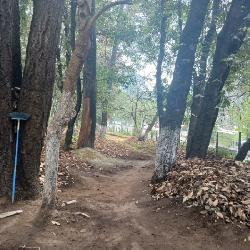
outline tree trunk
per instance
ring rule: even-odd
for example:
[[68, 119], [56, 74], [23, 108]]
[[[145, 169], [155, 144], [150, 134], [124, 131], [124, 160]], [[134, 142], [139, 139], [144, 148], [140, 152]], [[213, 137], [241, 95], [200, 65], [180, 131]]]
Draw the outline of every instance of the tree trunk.
[[[72, 144], [72, 140], [73, 136], [75, 123], [77, 119], [79, 113], [81, 109], [82, 103], [82, 82], [79, 74], [79, 77], [76, 84], [76, 94], [77, 98], [76, 99], [75, 110], [75, 114], [73, 118], [68, 122], [67, 132], [66, 133], [64, 146], [64, 150], [68, 150], [69, 149], [71, 144]], [[71, 34], [70, 35], [70, 40], [71, 50], [73, 51], [75, 47], [75, 43], [76, 23], [76, 17], [77, 5], [77, 1], [75, 0], [71, 0], [71, 13], [70, 17], [71, 23], [70, 28], [70, 32], [66, 32]], [[70, 56], [67, 60], [68, 64], [69, 62]], [[65, 56], [68, 57], [71, 53], [67, 52], [69, 55]]]
[[191, 109], [191, 116], [189, 126], [188, 136], [187, 141], [186, 156], [189, 157], [190, 145], [193, 136], [195, 136], [195, 126], [201, 105], [205, 87], [205, 83], [207, 74], [207, 61], [208, 59], [211, 46], [216, 34], [216, 24], [219, 12], [220, 4], [220, 0], [214, 0], [213, 2], [212, 17], [208, 32], [207, 33], [202, 44], [201, 53], [199, 64], [199, 69], [198, 76], [193, 78], [193, 95]]
[[80, 78], [81, 77], [79, 77], [76, 84], [76, 96], [77, 94], [75, 108], [75, 113], [71, 120], [68, 123], [68, 125], [65, 138], [64, 146], [64, 150], [69, 150], [72, 143], [73, 136], [75, 123], [77, 119], [79, 113], [81, 109], [82, 101], [82, 82]]
[[19, 4], [19, 0], [14, 0], [14, 7], [13, 12], [14, 10], [13, 21], [13, 28], [12, 47], [12, 55], [13, 75], [13, 87], [21, 88], [22, 77], [22, 73], [21, 54], [20, 35], [20, 21]]
[[167, 101], [166, 112], [162, 121], [159, 138], [159, 140], [156, 151], [156, 155], [155, 172], [152, 181], [160, 181], [165, 178], [166, 174], [175, 162], [177, 145], [180, 134], [180, 130], [186, 107], [187, 96], [190, 88], [195, 55], [199, 37], [203, 26], [209, 0], [192, 0], [187, 22], [181, 36], [180, 47], [178, 51], [172, 83], [171, 83], [167, 97]]
[[34, 0], [33, 14], [29, 36], [29, 39], [26, 54], [26, 59], [23, 77], [23, 81], [20, 96], [19, 111], [27, 113], [31, 115], [31, 119], [27, 123], [25, 127], [21, 129], [21, 169], [20, 176], [22, 189], [27, 192], [27, 197], [31, 197], [37, 194], [39, 190], [39, 185], [38, 178], [40, 166], [40, 157], [43, 144], [43, 140], [46, 132], [47, 124], [51, 106], [52, 97], [55, 73], [56, 49], [58, 45], [59, 39], [61, 19], [63, 11], [64, 1], [62, 0]]
[[[82, 115], [80, 132], [79, 134], [77, 146], [79, 148], [85, 147], [89, 147], [94, 148], [95, 139], [96, 121], [96, 32], [94, 26], [91, 33], [91, 45], [85, 65], [85, 80], [84, 103]], [[94, 5], [93, 7], [93, 14], [94, 12]]]
[[165, 49], [167, 22], [167, 17], [165, 11], [166, 0], [161, 0], [160, 4], [160, 8], [161, 14], [160, 12], [161, 17], [160, 32], [160, 45], [158, 58], [157, 62], [156, 77], [156, 83], [157, 103], [157, 108], [159, 116], [159, 122], [161, 128], [161, 125], [164, 113], [163, 108], [163, 95], [162, 76], [162, 66], [165, 55]]
[[138, 139], [140, 141], [145, 141], [148, 137], [149, 132], [151, 131], [155, 124], [157, 120], [158, 116], [158, 114], [156, 114], [151, 122], [148, 126], [144, 134], [141, 134]]
[[238, 52], [244, 40], [246, 33], [246, 26], [249, 26], [249, 18], [245, 18], [250, 14], [250, 1], [244, 0], [233, 0], [224, 25], [218, 36], [216, 49], [213, 61], [213, 65], [210, 76], [205, 88], [203, 101], [201, 105], [200, 112], [195, 127], [195, 134], [190, 141], [189, 152], [188, 157], [205, 157], [206, 155], [213, 128], [216, 121], [219, 109], [218, 107], [221, 97], [221, 91], [230, 72], [231, 61], [230, 57]]
[[12, 109], [11, 97], [12, 77], [12, 39], [13, 29], [12, 20], [14, 5], [14, 1], [0, 1], [0, 66], [0, 98], [1, 102], [0, 109], [0, 127], [1, 125], [0, 134], [0, 197], [8, 194], [11, 188], [11, 174], [12, 170], [11, 157], [11, 142], [13, 139], [11, 136], [11, 122], [9, 118], [9, 114]]
[[238, 153], [235, 158], [235, 160], [240, 161], [244, 161], [247, 155], [249, 150], [250, 150], [250, 138], [248, 138], [248, 139], [241, 147]]

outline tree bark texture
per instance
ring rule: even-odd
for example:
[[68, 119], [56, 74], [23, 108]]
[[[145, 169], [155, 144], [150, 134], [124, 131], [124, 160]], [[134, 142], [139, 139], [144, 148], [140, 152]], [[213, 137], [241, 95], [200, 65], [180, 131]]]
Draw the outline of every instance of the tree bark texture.
[[81, 126], [77, 144], [77, 148], [88, 147], [94, 148], [95, 139], [96, 123], [96, 32], [94, 26], [91, 32], [91, 47], [88, 54], [85, 64], [84, 68], [85, 76], [85, 81], [84, 102], [82, 115], [81, 122]]
[[22, 73], [21, 54], [20, 35], [20, 19], [19, 4], [19, 0], [14, 0], [14, 7], [13, 12], [14, 10], [13, 19], [13, 28], [12, 47], [12, 62], [13, 72], [12, 76], [13, 82], [13, 87], [17, 87], [19, 88], [21, 87], [22, 79]]
[[198, 76], [194, 76], [193, 79], [193, 95], [191, 109], [191, 115], [188, 134], [187, 143], [186, 153], [187, 157], [189, 156], [190, 144], [190, 142], [195, 133], [195, 126], [201, 105], [205, 87], [207, 72], [207, 62], [211, 48], [212, 43], [216, 36], [216, 24], [219, 12], [220, 4], [221, 0], [214, 0], [213, 2], [212, 15], [211, 23], [210, 23], [208, 31], [202, 43], [201, 54], [199, 62]]
[[67, 129], [65, 139], [64, 146], [64, 150], [69, 150], [72, 143], [74, 130], [75, 123], [77, 119], [79, 113], [81, 109], [82, 101], [82, 82], [80, 78], [81, 77], [79, 77], [76, 84], [76, 97], [75, 112], [74, 116], [70, 120], [67, 125]]
[[40, 166], [40, 157], [43, 144], [43, 139], [45, 135], [51, 106], [54, 81], [55, 77], [56, 47], [58, 46], [61, 22], [61, 18], [63, 13], [64, 1], [62, 0], [34, 0], [33, 14], [29, 36], [28, 44], [26, 54], [26, 59], [23, 77], [23, 81], [20, 96], [19, 107], [19, 111], [27, 113], [31, 115], [31, 119], [27, 122], [25, 127], [21, 131], [21, 168], [22, 170], [20, 178], [22, 181], [21, 185], [24, 191], [27, 191], [28, 197], [36, 195], [39, 189], [39, 185], [38, 178]]
[[[68, 150], [69, 149], [72, 142], [74, 130], [75, 123], [77, 119], [79, 113], [81, 109], [82, 103], [82, 82], [79, 74], [79, 77], [76, 83], [76, 99], [75, 110], [75, 114], [72, 118], [68, 123], [68, 125], [65, 138], [64, 146], [64, 150]], [[77, 0], [71, 0], [71, 6], [70, 25], [70, 40], [71, 50], [73, 51], [75, 47], [76, 24], [76, 22]], [[69, 61], [70, 57], [69, 59], [66, 61]]]
[[159, 52], [157, 61], [156, 76], [156, 83], [157, 103], [157, 108], [159, 116], [159, 122], [161, 128], [161, 125], [164, 113], [163, 108], [163, 95], [162, 76], [162, 66], [165, 55], [165, 47], [166, 39], [167, 19], [165, 7], [166, 3], [166, 0], [161, 0], [160, 3], [160, 13], [161, 17], [160, 32], [160, 41]]
[[235, 160], [240, 161], [244, 161], [247, 155], [249, 150], [250, 150], [250, 138], [248, 138], [248, 139], [241, 147], [238, 153], [235, 158]]
[[152, 181], [160, 181], [165, 178], [166, 174], [175, 161], [175, 154], [180, 134], [180, 130], [186, 107], [187, 96], [190, 88], [193, 68], [195, 58], [195, 54], [199, 38], [203, 25], [208, 6], [209, 0], [192, 0], [190, 9], [186, 25], [181, 35], [181, 39], [175, 66], [172, 83], [171, 83], [167, 97], [167, 101], [166, 112], [162, 121], [158, 145], [157, 146], [156, 153], [155, 172]]
[[11, 122], [9, 118], [9, 114], [12, 110], [11, 96], [12, 78], [12, 39], [13, 29], [12, 20], [14, 5], [14, 0], [6, 1], [0, 0], [0, 65], [0, 98], [1, 102], [0, 109], [0, 196], [6, 195], [10, 192], [11, 188], [11, 174], [12, 170], [11, 157], [11, 140], [14, 138], [11, 138]]
[[216, 121], [219, 109], [218, 106], [221, 99], [221, 91], [228, 77], [230, 70], [231, 61], [230, 57], [237, 53], [243, 43], [246, 33], [246, 27], [249, 26], [249, 18], [247, 18], [250, 12], [250, 1], [244, 0], [233, 0], [224, 25], [218, 36], [216, 49], [213, 61], [213, 65], [210, 76], [206, 85], [203, 99], [198, 117], [194, 129], [195, 133], [190, 141], [188, 157], [200, 157], [202, 158], [206, 156], [213, 128]]

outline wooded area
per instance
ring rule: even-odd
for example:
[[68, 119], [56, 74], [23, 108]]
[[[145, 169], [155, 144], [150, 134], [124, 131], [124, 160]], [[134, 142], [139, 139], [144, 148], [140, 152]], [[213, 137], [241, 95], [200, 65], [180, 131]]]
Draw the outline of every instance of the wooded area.
[[[161, 233], [172, 228], [176, 235], [182, 234], [175, 224], [189, 228], [190, 237], [198, 243], [186, 245], [187, 249], [215, 249], [216, 244], [225, 249], [233, 245], [233, 249], [245, 249], [249, 248], [250, 202], [249, 176], [250, 166], [250, 81], [249, 52], [250, 0], [100, 0], [0, 0], [0, 233], [0, 249], [14, 249], [24, 245], [51, 249], [50, 236], [33, 233], [30, 242], [26, 242], [30, 229], [23, 230], [18, 218], [31, 227], [44, 228], [45, 232], [58, 225], [57, 234], [66, 235], [70, 243], [73, 238], [80, 243], [55, 244], [56, 249], [152, 249], [173, 249], [172, 244], [176, 244], [176, 249], [183, 249], [185, 238], [177, 244], [177, 238], [169, 242], [160, 239], [165, 237]], [[211, 238], [207, 239], [207, 248], [202, 246], [203, 230], [197, 229], [200, 238], [196, 239], [189, 226], [195, 219], [197, 228], [200, 221], [211, 221], [218, 232], [222, 245]], [[90, 231], [77, 239], [67, 231], [82, 230], [71, 225], [72, 219]], [[230, 231], [237, 236], [235, 241], [228, 235], [223, 237], [217, 221], [230, 223]], [[174, 210], [186, 217], [182, 222], [174, 222]], [[12, 219], [16, 229], [10, 234], [12, 226], [1, 229], [1, 222], [9, 224]], [[132, 229], [122, 226], [130, 214]], [[153, 228], [164, 218], [164, 223], [156, 234]], [[103, 223], [103, 233], [96, 233], [95, 226]], [[123, 242], [114, 232], [118, 232], [127, 237]], [[148, 229], [147, 235], [158, 235], [154, 238], [143, 236]], [[48, 238], [48, 243], [42, 243], [42, 237]], [[192, 207], [193, 215], [185, 208]]]

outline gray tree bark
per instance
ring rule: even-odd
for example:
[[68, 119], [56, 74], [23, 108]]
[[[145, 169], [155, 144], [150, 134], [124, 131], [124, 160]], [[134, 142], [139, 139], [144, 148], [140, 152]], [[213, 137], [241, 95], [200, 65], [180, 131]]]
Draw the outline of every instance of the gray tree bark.
[[240, 161], [244, 161], [247, 155], [249, 150], [250, 150], [250, 138], [248, 138], [248, 139], [241, 147], [238, 153], [235, 158], [235, 160]]
[[12, 82], [12, 41], [13, 29], [12, 20], [14, 9], [14, 1], [12, 0], [6, 1], [0, 0], [0, 65], [0, 98], [1, 102], [0, 109], [0, 196], [5, 196], [10, 192], [11, 186], [11, 174], [12, 170], [11, 157], [11, 142], [14, 138], [11, 137], [12, 133], [11, 131], [12, 129], [11, 122], [9, 118], [9, 114], [12, 110], [11, 94]]
[[[68, 124], [66, 133], [64, 146], [64, 150], [68, 150], [69, 149], [71, 144], [72, 144], [72, 140], [74, 131], [75, 123], [80, 112], [82, 104], [82, 82], [79, 75], [79, 77], [76, 83], [76, 96], [75, 113], [74, 117], [68, 122]], [[70, 29], [70, 39], [71, 50], [74, 50], [75, 46], [76, 26], [76, 22], [77, 4], [77, 0], [71, 0]], [[66, 53], [68, 54], [68, 57], [67, 62], [69, 63], [71, 51], [70, 51]]]

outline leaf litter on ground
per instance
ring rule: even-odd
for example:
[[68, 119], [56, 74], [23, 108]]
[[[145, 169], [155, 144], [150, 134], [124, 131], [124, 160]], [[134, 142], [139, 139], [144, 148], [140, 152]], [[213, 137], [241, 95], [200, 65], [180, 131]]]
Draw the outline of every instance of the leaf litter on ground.
[[203, 160], [196, 158], [187, 160], [182, 157], [178, 157], [180, 158], [168, 174], [164, 182], [158, 184], [152, 185], [152, 196], [156, 199], [161, 199], [165, 197], [172, 198], [180, 198], [187, 207], [201, 207], [202, 209], [201, 214], [210, 216], [214, 220], [222, 219], [226, 222], [239, 222], [248, 226], [250, 226], [250, 164], [240, 162], [229, 159], [215, 159], [211, 158]]

